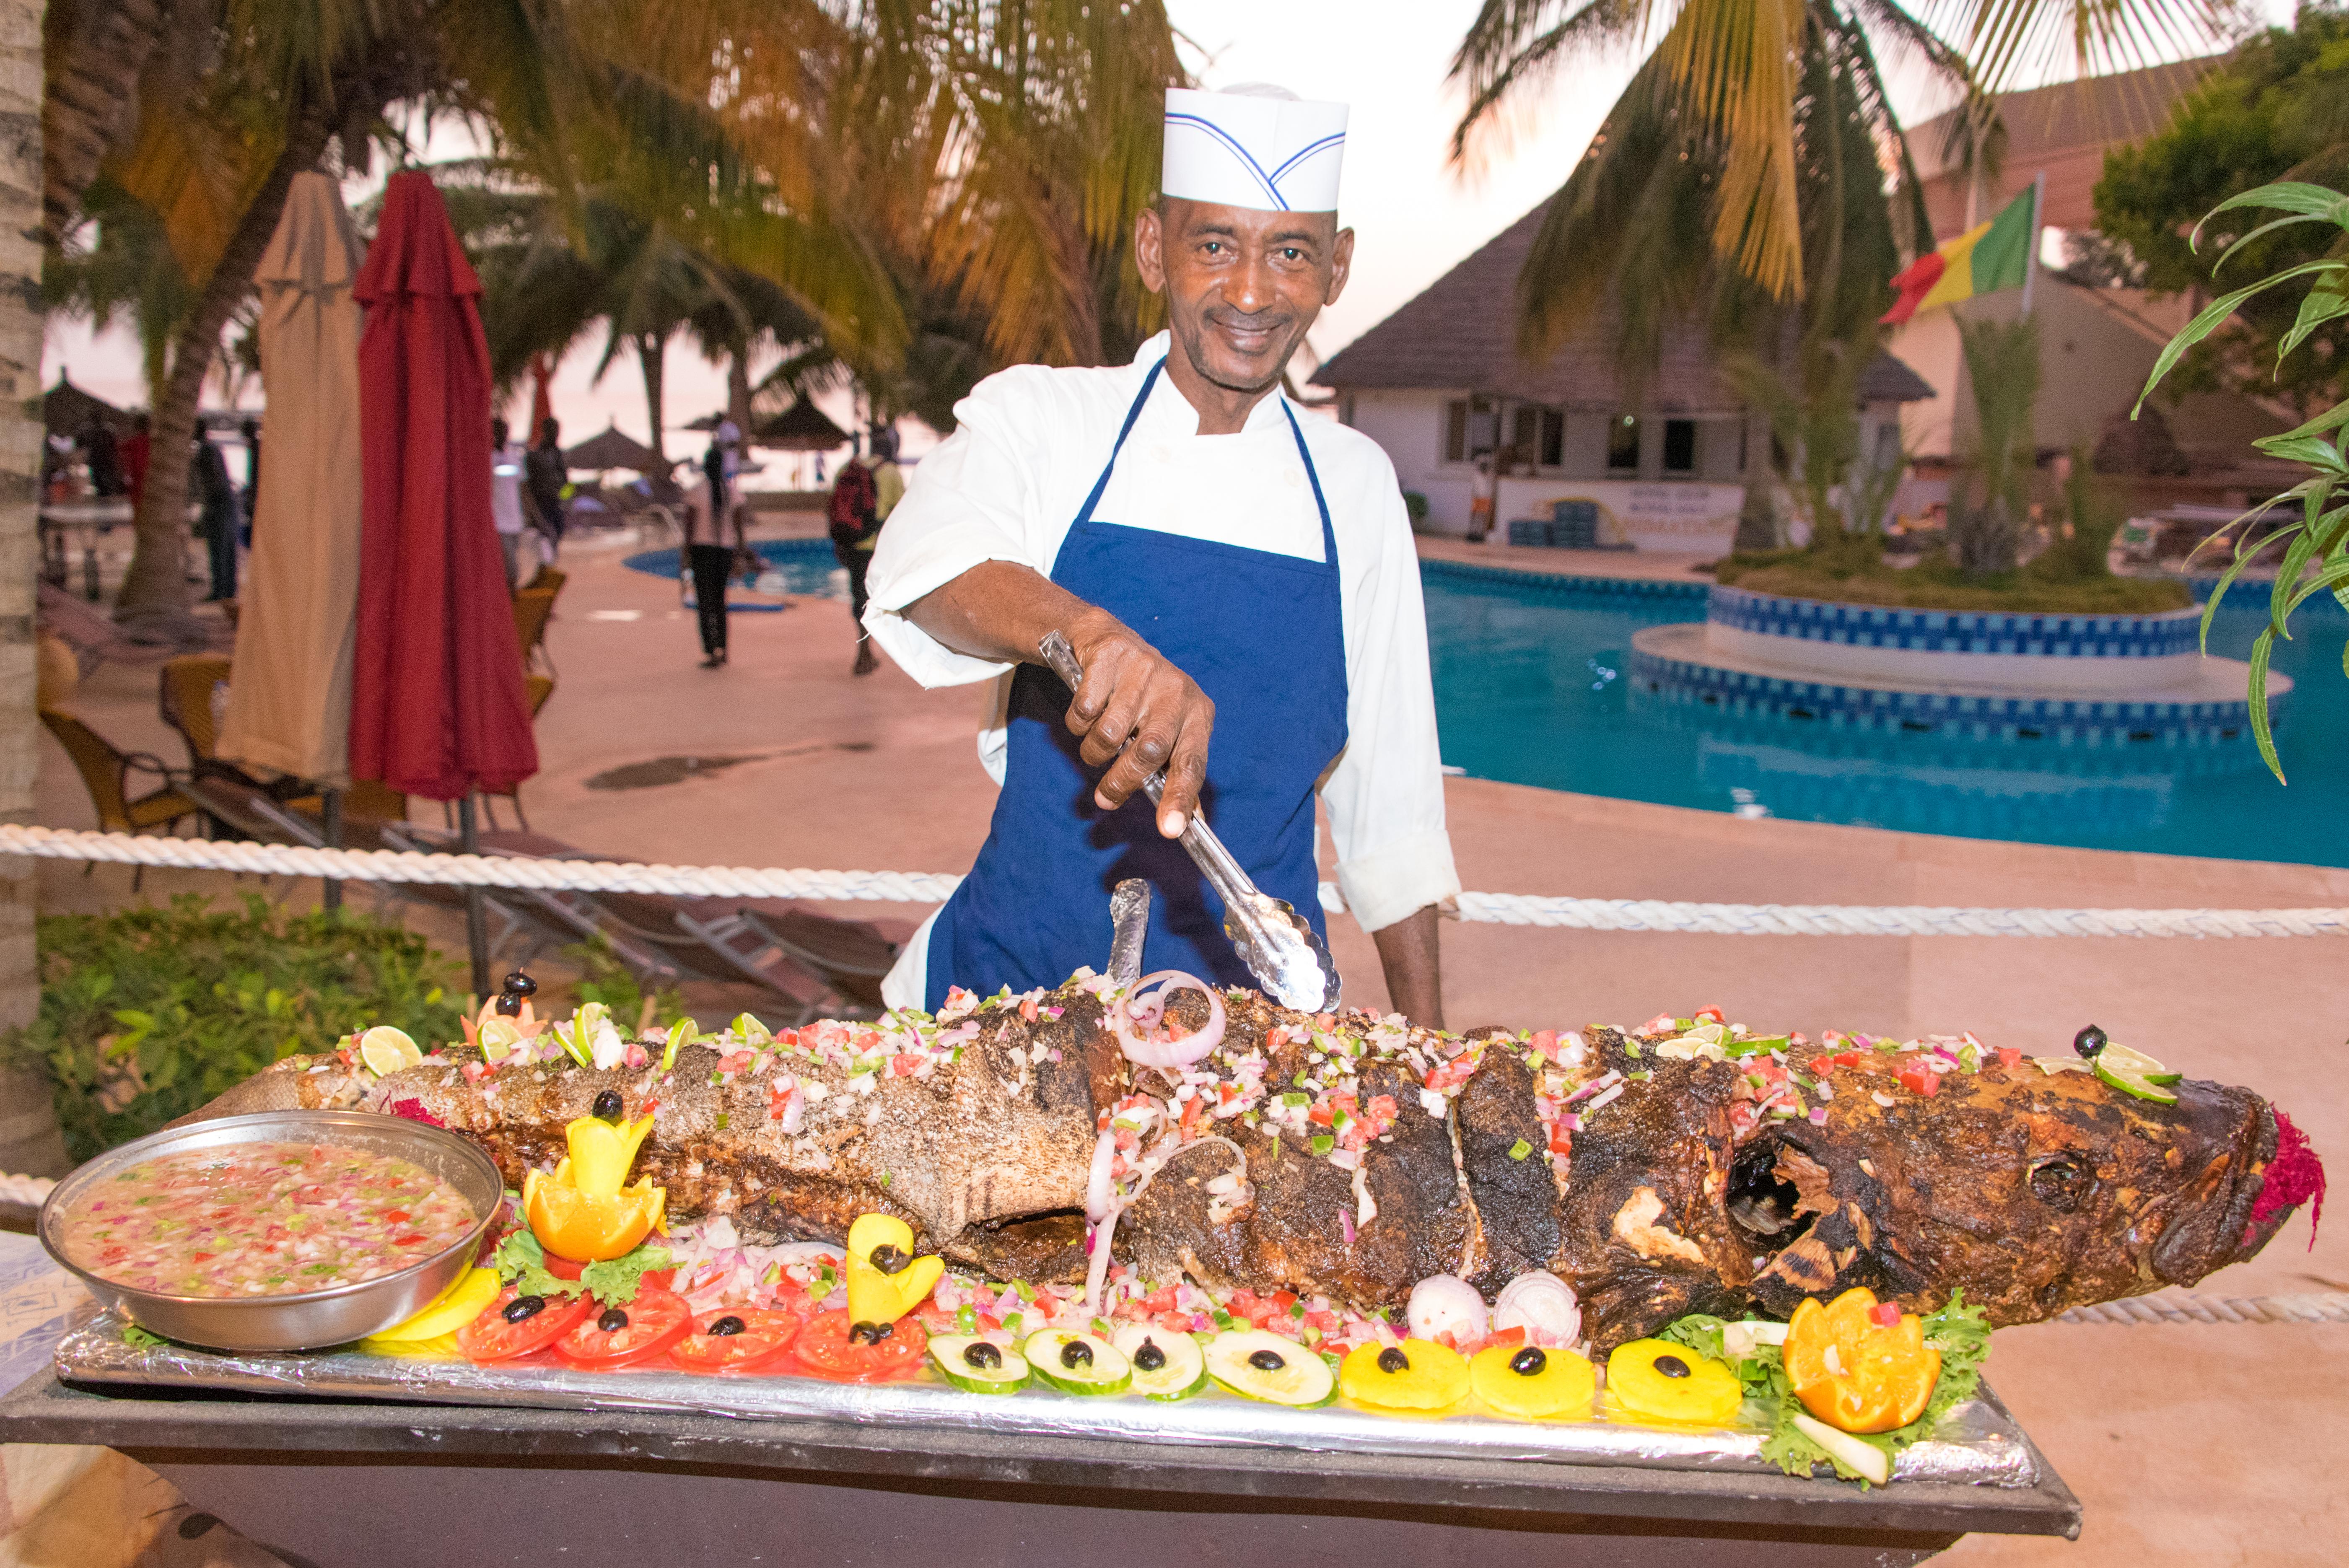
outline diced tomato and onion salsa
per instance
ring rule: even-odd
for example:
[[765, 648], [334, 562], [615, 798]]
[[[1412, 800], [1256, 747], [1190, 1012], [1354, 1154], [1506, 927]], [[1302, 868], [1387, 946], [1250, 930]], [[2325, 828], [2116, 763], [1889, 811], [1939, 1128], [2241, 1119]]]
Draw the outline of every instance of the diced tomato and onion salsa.
[[301, 1294], [362, 1283], [420, 1263], [462, 1240], [479, 1216], [454, 1185], [398, 1157], [321, 1143], [264, 1141], [164, 1154], [129, 1167], [86, 1196], [64, 1216], [57, 1239], [67, 1259], [109, 1283], [166, 1295], [226, 1298]]

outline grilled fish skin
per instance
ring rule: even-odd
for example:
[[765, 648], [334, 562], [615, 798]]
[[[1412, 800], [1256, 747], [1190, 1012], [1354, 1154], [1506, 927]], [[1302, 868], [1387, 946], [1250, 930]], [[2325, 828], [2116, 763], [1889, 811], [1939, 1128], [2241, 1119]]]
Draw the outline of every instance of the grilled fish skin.
[[[1459, 1274], [1490, 1296], [1518, 1273], [1545, 1267], [1573, 1286], [1599, 1353], [1693, 1311], [1789, 1313], [1799, 1301], [1864, 1284], [1911, 1311], [1932, 1311], [1960, 1289], [2002, 1326], [2199, 1278], [2256, 1253], [2292, 1211], [2251, 1219], [2279, 1143], [2275, 1113], [2249, 1089], [2188, 1081], [2170, 1105], [2132, 1098], [2079, 1069], [2050, 1073], [2028, 1059], [1940, 1076], [1930, 1092], [1902, 1077], [1915, 1052], [1864, 1051], [1826, 1073], [1817, 1119], [1761, 1112], [1755, 1061], [1658, 1054], [1662, 1037], [1592, 1026], [1553, 1054], [1506, 1030], [1445, 1037], [1368, 1014], [1305, 1016], [1250, 992], [1226, 992], [1223, 1041], [1182, 1078], [1130, 1065], [1103, 1020], [1103, 982], [1081, 977], [1053, 992], [993, 1001], [915, 1034], [869, 1025], [813, 1025], [771, 1045], [684, 1047], [672, 1071], [543, 1062], [484, 1072], [438, 1057], [376, 1082], [337, 1057], [284, 1061], [201, 1112], [349, 1103], [435, 1120], [481, 1140], [512, 1183], [561, 1157], [564, 1127], [608, 1088], [656, 1124], [638, 1161], [681, 1222], [727, 1214], [749, 1240], [840, 1239], [858, 1212], [894, 1212], [915, 1228], [919, 1246], [998, 1277], [1073, 1282], [1084, 1277], [1086, 1181], [1099, 1131], [1120, 1109], [1145, 1103], [1164, 1116], [1147, 1154], [1158, 1166], [1116, 1227], [1114, 1256], [1152, 1281], [1322, 1295], [1361, 1310], [1399, 1307], [1425, 1276]], [[1167, 1003], [1179, 1028], [1205, 1025], [1206, 999], [1186, 990]], [[1336, 1103], [1374, 1131], [1334, 1138]]]

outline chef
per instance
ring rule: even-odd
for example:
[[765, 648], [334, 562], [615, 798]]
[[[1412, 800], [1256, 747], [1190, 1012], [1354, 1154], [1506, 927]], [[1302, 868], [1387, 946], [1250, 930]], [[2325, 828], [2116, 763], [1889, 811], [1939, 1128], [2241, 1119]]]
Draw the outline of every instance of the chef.
[[[1167, 93], [1161, 199], [1135, 221], [1134, 263], [1170, 323], [1123, 367], [1008, 369], [983, 381], [957, 407], [957, 432], [920, 462], [874, 552], [865, 625], [902, 667], [927, 686], [994, 680], [979, 756], [1001, 787], [988, 835], [966, 882], [916, 934], [883, 986], [890, 1004], [937, 1009], [951, 985], [980, 994], [1053, 985], [1108, 956], [1108, 892], [1123, 878], [1147, 878], [1154, 895], [1143, 965], [1242, 986], [1255, 983], [1222, 930], [1223, 905], [1175, 841], [1200, 810], [1259, 886], [1320, 924], [1315, 797], [1326, 807], [1346, 909], [1374, 935], [1393, 1006], [1418, 1023], [1442, 1024], [1436, 906], [1459, 892], [1447, 834], [1418, 563], [1396, 478], [1385, 453], [1364, 435], [1296, 406], [1282, 391], [1283, 367], [1348, 280], [1355, 235], [1336, 222], [1347, 108], [1254, 87]], [[1084, 671], [1074, 695], [1038, 660], [1040, 641], [1059, 630]], [[1163, 766], [1168, 779], [1154, 813], [1142, 783]]]

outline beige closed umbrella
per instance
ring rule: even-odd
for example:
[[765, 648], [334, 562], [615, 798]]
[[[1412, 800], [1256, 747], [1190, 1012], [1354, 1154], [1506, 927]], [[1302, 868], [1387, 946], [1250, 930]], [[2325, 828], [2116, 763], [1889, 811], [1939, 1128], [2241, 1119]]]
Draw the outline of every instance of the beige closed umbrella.
[[361, 548], [362, 479], [357, 353], [363, 315], [351, 292], [364, 256], [336, 181], [322, 173], [295, 175], [283, 216], [258, 270], [260, 355], [266, 402], [264, 446], [226, 712], [216, 750], [223, 757], [338, 788], [349, 782], [348, 736]]

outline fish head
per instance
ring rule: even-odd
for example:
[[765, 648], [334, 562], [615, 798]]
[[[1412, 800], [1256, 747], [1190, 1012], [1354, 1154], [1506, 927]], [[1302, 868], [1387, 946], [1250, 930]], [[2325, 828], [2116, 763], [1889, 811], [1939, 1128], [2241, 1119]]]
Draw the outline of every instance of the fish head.
[[1931, 1310], [1958, 1287], [1997, 1325], [2039, 1322], [2075, 1306], [2191, 1283], [2258, 1252], [2289, 1212], [2261, 1212], [2260, 1198], [2278, 1150], [2278, 1121], [2267, 1103], [2247, 1089], [2196, 1080], [2173, 1085], [2174, 1104], [2137, 1099], [2081, 1071], [2046, 1073], [2030, 1062], [1943, 1078], [1934, 1095], [1840, 1086], [1824, 1123], [1797, 1120], [1755, 1130], [1733, 1156], [1727, 1201], [1733, 1221], [1762, 1257], [1752, 1289], [1763, 1306], [1783, 1315], [1804, 1299], [1864, 1284], [1914, 1309]]

